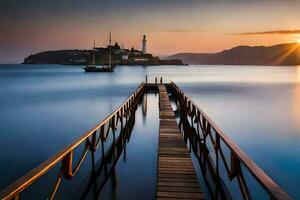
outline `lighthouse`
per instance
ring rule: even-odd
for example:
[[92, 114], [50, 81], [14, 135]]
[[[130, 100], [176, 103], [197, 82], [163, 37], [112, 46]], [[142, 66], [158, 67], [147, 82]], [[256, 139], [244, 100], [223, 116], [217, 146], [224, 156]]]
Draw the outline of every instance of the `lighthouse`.
[[146, 54], [146, 37], [144, 34], [142, 42], [142, 50], [143, 54]]

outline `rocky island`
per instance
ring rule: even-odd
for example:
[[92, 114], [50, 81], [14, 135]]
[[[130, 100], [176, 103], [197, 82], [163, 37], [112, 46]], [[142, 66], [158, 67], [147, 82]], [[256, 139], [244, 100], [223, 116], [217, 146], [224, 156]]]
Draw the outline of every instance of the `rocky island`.
[[117, 42], [113, 45], [110, 44], [106, 47], [95, 47], [90, 50], [69, 50], [49, 51], [38, 53], [30, 56], [24, 59], [24, 64], [53, 64], [76, 65], [85, 65], [93, 63], [93, 56], [95, 59], [95, 65], [104, 65], [108, 63], [109, 57], [109, 52], [111, 51], [112, 64], [119, 65], [184, 65], [181, 59], [167, 59], [165, 60], [146, 52], [146, 36], [144, 35], [142, 43], [142, 51], [134, 49], [135, 48], [127, 49], [121, 48]]

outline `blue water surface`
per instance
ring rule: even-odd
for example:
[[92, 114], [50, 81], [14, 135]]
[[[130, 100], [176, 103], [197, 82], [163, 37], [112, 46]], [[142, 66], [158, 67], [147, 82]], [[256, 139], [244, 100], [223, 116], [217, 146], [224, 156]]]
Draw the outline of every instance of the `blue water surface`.
[[[154, 81], [154, 76], [163, 77], [163, 81], [174, 81], [225, 131], [267, 174], [295, 199], [300, 199], [298, 188], [300, 184], [300, 90], [300, 67], [228, 66], [157, 66], [153, 67], [131, 66], [125, 66], [117, 67], [115, 73], [84, 73], [81, 66], [45, 65], [0, 65], [0, 190], [4, 187], [68, 145], [75, 139], [102, 120], [128, 97], [148, 75], [148, 81]], [[135, 175], [133, 168], [137, 163], [143, 163], [146, 158], [139, 156], [138, 152], [149, 156], [151, 161], [149, 165], [154, 169], [157, 146], [157, 122], [155, 106], [157, 101], [156, 97], [150, 95], [148, 103], [154, 108], [148, 111], [147, 123], [153, 126], [144, 126], [142, 122], [137, 121], [134, 140], [129, 143], [128, 157], [134, 160], [132, 164], [120, 164], [118, 173], [120, 180], [119, 195], [124, 197], [133, 198], [130, 194], [123, 192], [133, 186], [124, 181]], [[154, 173], [150, 168], [145, 171], [149, 176]], [[148, 179], [154, 187], [156, 179]], [[153, 189], [149, 189], [149, 194], [153, 196]], [[145, 134], [140, 133], [145, 129]]]

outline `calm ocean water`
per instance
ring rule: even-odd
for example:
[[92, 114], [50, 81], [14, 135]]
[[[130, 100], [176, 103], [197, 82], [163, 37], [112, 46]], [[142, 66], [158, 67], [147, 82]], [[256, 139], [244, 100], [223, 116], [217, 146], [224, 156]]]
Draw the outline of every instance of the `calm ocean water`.
[[[186, 92], [243, 150], [285, 190], [295, 199], [300, 199], [299, 187], [300, 179], [300, 67], [226, 66], [166, 66], [150, 67], [128, 66], [118, 67], [115, 73], [108, 74], [100, 73], [84, 73], [80, 66], [43, 65], [0, 65], [0, 188], [4, 187], [70, 143], [76, 138], [95, 125], [116, 108], [127, 98], [144, 79], [146, 73], [153, 82], [155, 76], [162, 76], [165, 81], [173, 81], [183, 88]], [[130, 198], [139, 197], [124, 192], [132, 187], [141, 192], [135, 195], [154, 194], [155, 188], [155, 176], [158, 122], [154, 118], [157, 113], [157, 96], [149, 95], [147, 120], [138, 117], [128, 149], [126, 162], [119, 160], [117, 171], [119, 187], [117, 197]], [[134, 173], [146, 174], [148, 182], [136, 179], [141, 186], [139, 190], [131, 184], [126, 184], [126, 180], [131, 179]], [[142, 190], [147, 183], [147, 191]], [[109, 192], [109, 187], [103, 189]]]

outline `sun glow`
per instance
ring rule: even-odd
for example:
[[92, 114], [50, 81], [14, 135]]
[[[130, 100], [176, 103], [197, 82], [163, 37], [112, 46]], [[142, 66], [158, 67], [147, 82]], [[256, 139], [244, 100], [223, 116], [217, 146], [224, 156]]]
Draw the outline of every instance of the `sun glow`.
[[296, 41], [299, 45], [300, 43], [300, 39], [299, 37]]

